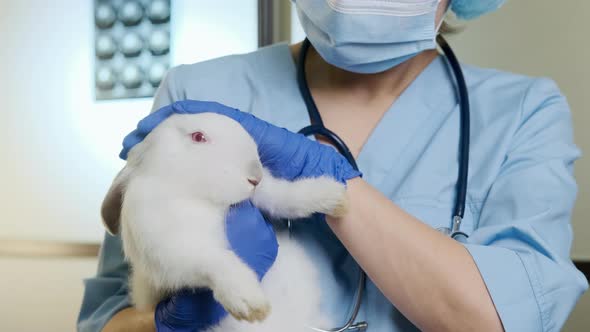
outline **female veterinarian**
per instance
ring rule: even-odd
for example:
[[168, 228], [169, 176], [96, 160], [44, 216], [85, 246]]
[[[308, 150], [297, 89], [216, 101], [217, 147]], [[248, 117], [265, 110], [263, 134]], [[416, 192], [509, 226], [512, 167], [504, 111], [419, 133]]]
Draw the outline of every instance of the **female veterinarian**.
[[[570, 218], [577, 190], [572, 167], [580, 152], [573, 143], [571, 118], [567, 103], [553, 81], [458, 65], [448, 48], [442, 55], [436, 49], [436, 35], [448, 7], [460, 18], [472, 19], [500, 7], [502, 0], [434, 0], [426, 1], [296, 0], [297, 11], [309, 41], [302, 44], [269, 46], [247, 55], [236, 55], [171, 69], [156, 95], [151, 122], [171, 112], [215, 111], [237, 119], [258, 142], [262, 161], [273, 173], [289, 178], [326, 175], [346, 183], [351, 208], [343, 218], [319, 217], [297, 223], [292, 230], [314, 259], [321, 273], [324, 293], [323, 309], [344, 325], [355, 308], [360, 267], [367, 273], [354, 322], [347, 330], [386, 331], [558, 331], [588, 284], [568, 258], [572, 237]], [[160, 302], [152, 313], [139, 313], [130, 307], [126, 280], [130, 271], [122, 256], [120, 237], [105, 236], [97, 276], [86, 281], [86, 290], [78, 324], [80, 331], [202, 331], [227, 315], [206, 291], [182, 292]], [[278, 250], [274, 234], [255, 207], [243, 203], [227, 218], [227, 234], [233, 249], [262, 277], [271, 266]], [[362, 176], [334, 149], [317, 149], [318, 142], [294, 133], [311, 124], [338, 133], [356, 159]], [[224, 105], [208, 105], [195, 100], [212, 100]]]

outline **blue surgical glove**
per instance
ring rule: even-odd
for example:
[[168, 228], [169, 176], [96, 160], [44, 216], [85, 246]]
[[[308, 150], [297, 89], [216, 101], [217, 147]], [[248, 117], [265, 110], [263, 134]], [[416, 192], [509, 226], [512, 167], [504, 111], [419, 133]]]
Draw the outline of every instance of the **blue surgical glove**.
[[258, 150], [262, 164], [271, 171], [274, 176], [290, 180], [302, 177], [310, 177], [329, 176], [342, 183], [346, 183], [349, 179], [361, 176], [360, 172], [356, 171], [345, 158], [332, 147], [313, 141], [302, 135], [294, 133], [286, 129], [275, 126], [252, 115], [218, 103], [192, 100], [186, 100], [173, 103], [158, 110], [140, 121], [137, 128], [124, 139], [121, 159], [126, 159], [128, 151], [136, 144], [142, 141], [144, 137], [160, 123], [172, 114], [191, 114], [209, 112], [225, 115], [239, 122], [249, 133], [253, 138], [258, 146]]
[[[265, 221], [259, 210], [250, 201], [246, 201], [237, 205], [230, 210], [226, 219], [226, 234], [233, 251], [254, 270], [260, 279], [265, 275], [275, 261], [278, 250], [278, 245], [274, 231], [271, 225]], [[227, 314], [223, 307], [213, 298], [212, 291], [205, 289], [184, 290], [160, 302], [157, 306], [155, 312], [155, 324], [158, 332], [176, 331], [185, 332], [194, 332], [201, 331], [220, 322]]]

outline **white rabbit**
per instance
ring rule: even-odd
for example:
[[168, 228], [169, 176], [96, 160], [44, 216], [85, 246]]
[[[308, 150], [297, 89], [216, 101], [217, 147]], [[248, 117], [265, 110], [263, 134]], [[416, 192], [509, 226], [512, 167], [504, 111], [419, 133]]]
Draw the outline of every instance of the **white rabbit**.
[[132, 303], [140, 310], [150, 310], [165, 296], [182, 288], [206, 287], [212, 290], [215, 298], [231, 314], [208, 332], [249, 331], [275, 331], [294, 332], [307, 331], [306, 326], [326, 326], [330, 322], [320, 314], [321, 291], [316, 270], [302, 248], [285, 234], [278, 233], [279, 249], [277, 260], [260, 284], [254, 272], [230, 249], [225, 233], [225, 216], [231, 205], [247, 199], [272, 216], [280, 218], [302, 218], [316, 212], [335, 215], [344, 213], [346, 205], [345, 186], [327, 177], [303, 179], [292, 182], [275, 178], [261, 166], [255, 142], [237, 122], [227, 117], [212, 113], [196, 114], [174, 114], [161, 123], [140, 143], [130, 150], [126, 166], [116, 177], [103, 203], [102, 215], [105, 226], [110, 233], [115, 234], [120, 231], [125, 255], [131, 266], [130, 286]]

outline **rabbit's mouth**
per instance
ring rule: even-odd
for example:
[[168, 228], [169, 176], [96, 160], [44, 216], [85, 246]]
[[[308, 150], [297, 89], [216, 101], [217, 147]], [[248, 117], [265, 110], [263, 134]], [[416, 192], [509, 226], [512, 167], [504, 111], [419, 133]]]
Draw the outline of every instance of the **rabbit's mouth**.
[[248, 178], [248, 182], [254, 186], [255, 187], [260, 183], [260, 179], [256, 178]]

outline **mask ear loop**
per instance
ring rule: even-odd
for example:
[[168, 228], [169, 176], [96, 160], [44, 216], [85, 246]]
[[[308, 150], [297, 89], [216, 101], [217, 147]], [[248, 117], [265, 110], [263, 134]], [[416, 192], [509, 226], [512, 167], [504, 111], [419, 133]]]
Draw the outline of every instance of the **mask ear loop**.
[[[435, 32], [437, 36], [443, 24], [444, 23], [450, 8], [450, 5], [453, 0], [449, 0], [447, 4], [447, 6], [440, 21], [437, 25], [436, 28]], [[440, 0], [439, 0], [439, 4], [440, 2]], [[435, 38], [436, 40], [436, 37]]]

